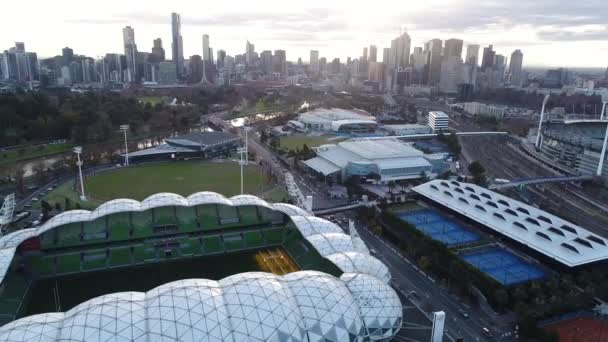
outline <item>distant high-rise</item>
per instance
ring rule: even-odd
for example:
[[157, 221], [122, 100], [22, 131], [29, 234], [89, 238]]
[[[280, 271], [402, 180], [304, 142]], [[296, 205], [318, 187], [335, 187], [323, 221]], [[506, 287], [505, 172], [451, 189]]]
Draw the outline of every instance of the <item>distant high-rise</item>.
[[382, 63], [385, 65], [389, 65], [390, 53], [391, 49], [389, 48], [383, 48], [383, 52]]
[[442, 56], [442, 40], [438, 39], [433, 39], [425, 44], [425, 51], [428, 52], [428, 60], [427, 64], [428, 70], [426, 79], [426, 83], [429, 85], [434, 86], [438, 85], [440, 81], [441, 68]]
[[270, 50], [265, 50], [260, 53], [260, 66], [264, 74], [268, 74], [272, 73], [273, 69], [273, 58], [272, 51]]
[[176, 76], [179, 80], [183, 74], [184, 70], [183, 43], [181, 32], [181, 16], [177, 13], [172, 13], [171, 17], [172, 21], [172, 58], [175, 65], [176, 71]]
[[127, 81], [131, 83], [138, 82], [137, 54], [137, 47], [135, 41], [134, 29], [130, 26], [126, 26], [123, 30], [123, 36], [124, 48], [127, 66]]
[[315, 50], [311, 50], [310, 53], [310, 68], [312, 73], [318, 73], [319, 71], [319, 51]]
[[221, 49], [217, 51], [217, 68], [220, 69], [224, 67], [224, 63], [226, 56], [226, 51]]
[[377, 62], [377, 46], [373, 45], [370, 45], [369, 50], [369, 58], [368, 60], [372, 62]]
[[287, 76], [287, 70], [286, 51], [284, 50], [275, 50], [274, 53], [273, 61], [274, 67], [274, 71], [280, 73], [283, 77]]
[[62, 50], [62, 54], [63, 60], [64, 65], [67, 65], [72, 62], [74, 54], [73, 49], [72, 49], [68, 47], [64, 47]]
[[25, 47], [23, 42], [15, 42], [15, 48], [17, 53], [25, 53]]
[[509, 67], [509, 72], [510, 84], [518, 87], [522, 86], [522, 77], [523, 69], [522, 71], [523, 59], [523, 53], [518, 49], [511, 54], [511, 57]]
[[449, 39], [445, 41], [445, 46], [443, 54], [444, 58], [444, 59], [448, 57], [457, 57], [462, 58], [462, 56], [463, 40], [457, 39]]
[[410, 62], [410, 55], [411, 37], [406, 33], [404, 33], [391, 41], [391, 45], [389, 59], [389, 67], [390, 67], [396, 70], [406, 67]]
[[204, 67], [203, 60], [200, 55], [194, 55], [189, 58], [189, 77], [190, 83], [197, 83], [201, 82], [203, 75], [203, 69]]
[[209, 36], [210, 35], [204, 34], [202, 37], [202, 49], [203, 51], [202, 60], [206, 62], [211, 60], [212, 56], [210, 49]]
[[440, 82], [439, 87], [442, 91], [447, 92], [456, 92], [458, 88], [458, 85], [462, 83], [464, 78], [464, 74], [463, 65], [461, 57], [457, 56], [448, 56], [443, 59], [441, 66]]
[[163, 47], [161, 38], [158, 38], [153, 40], [152, 56], [153, 54], [158, 62], [166, 60], [165, 59], [165, 51]]
[[481, 70], [484, 71], [487, 69], [492, 69], [494, 68], [495, 56], [496, 54], [494, 50], [492, 45], [489, 45], [489, 46], [483, 49], [483, 54], [482, 59]]
[[247, 65], [249, 65], [253, 66], [253, 65], [255, 62], [255, 45], [250, 43], [248, 40], [246, 43], [246, 45], [245, 60]]
[[366, 47], [363, 48], [363, 53], [362, 58], [361, 58], [363, 62], [367, 62], [368, 58], [368, 48]]
[[341, 63], [339, 58], [334, 58], [331, 64], [331, 72], [334, 74], [339, 74], [340, 72], [341, 67]]
[[467, 47], [466, 57], [465, 59], [465, 63], [473, 65], [478, 65], [479, 57], [479, 52], [480, 46], [476, 44], [469, 44]]

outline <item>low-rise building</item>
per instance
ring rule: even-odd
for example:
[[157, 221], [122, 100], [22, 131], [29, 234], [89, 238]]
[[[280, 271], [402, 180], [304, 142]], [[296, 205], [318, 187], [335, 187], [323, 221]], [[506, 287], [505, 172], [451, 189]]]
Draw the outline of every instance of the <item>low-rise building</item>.
[[449, 116], [441, 111], [430, 111], [428, 115], [428, 124], [431, 129], [435, 133], [443, 131], [447, 131], [449, 127]]
[[477, 116], [491, 117], [499, 120], [503, 119], [506, 111], [506, 107], [502, 106], [495, 105], [491, 105], [477, 102], [468, 102], [464, 104], [464, 111], [472, 115]]
[[432, 129], [428, 125], [414, 124], [403, 124], [401, 125], [385, 125], [381, 126], [381, 130], [385, 131], [392, 135], [400, 136], [405, 135], [428, 134], [432, 133]]

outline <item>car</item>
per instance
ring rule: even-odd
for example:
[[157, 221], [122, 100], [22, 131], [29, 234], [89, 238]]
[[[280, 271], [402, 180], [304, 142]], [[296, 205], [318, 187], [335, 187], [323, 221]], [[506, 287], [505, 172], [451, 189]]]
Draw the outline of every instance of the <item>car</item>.
[[378, 252], [374, 249], [370, 249], [370, 253], [373, 255], [376, 255], [377, 253]]
[[483, 327], [482, 330], [483, 335], [485, 335], [487, 337], [492, 337], [493, 335], [491, 331], [486, 327]]
[[465, 311], [461, 309], [460, 308], [459, 312], [462, 317], [466, 319], [470, 318], [469, 317], [469, 314]]
[[36, 197], [35, 197], [31, 199], [31, 202], [36, 202], [40, 200]]
[[36, 227], [36, 226], [40, 225], [41, 221], [40, 220], [36, 220], [32, 222], [31, 225], [32, 227]]

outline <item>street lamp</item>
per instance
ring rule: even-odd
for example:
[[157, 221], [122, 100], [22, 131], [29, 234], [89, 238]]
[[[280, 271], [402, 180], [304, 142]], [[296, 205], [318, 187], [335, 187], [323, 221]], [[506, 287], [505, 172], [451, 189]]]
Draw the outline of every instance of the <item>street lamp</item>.
[[125, 165], [128, 166], [129, 164], [128, 148], [127, 139], [127, 132], [130, 128], [130, 125], [126, 124], [122, 125], [120, 125], [120, 130], [124, 133], [125, 151]]
[[73, 152], [77, 155], [77, 164], [79, 171], [80, 184], [81, 190], [81, 194], [80, 198], [83, 202], [87, 200], [85, 195], [83, 179], [82, 170], [82, 162], [80, 156], [82, 152], [82, 147], [78, 146], [73, 148]]
[[546, 103], [547, 103], [550, 96], [550, 94], [546, 94], [548, 95], [545, 95], [542, 105], [541, 114], [539, 122], [538, 131], [537, 133], [536, 146], [537, 149], [540, 149], [541, 137], [542, 124], [544, 116], [545, 108]]

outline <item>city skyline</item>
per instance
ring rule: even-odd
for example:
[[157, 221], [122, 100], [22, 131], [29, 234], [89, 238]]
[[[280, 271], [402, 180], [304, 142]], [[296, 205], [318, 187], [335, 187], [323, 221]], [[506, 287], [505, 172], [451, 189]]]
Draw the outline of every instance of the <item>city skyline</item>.
[[[405, 30], [412, 39], [411, 50], [434, 38], [445, 40], [453, 38], [463, 40], [464, 44], [493, 45], [497, 53], [508, 56], [516, 49], [521, 49], [526, 57], [525, 66], [604, 67], [608, 56], [608, 49], [597, 42], [608, 37], [608, 29], [598, 18], [608, 13], [608, 5], [596, 1], [574, 6], [562, 1], [542, 0], [554, 7], [545, 14], [527, 4], [505, 4], [489, 2], [473, 6], [461, 1], [440, 1], [432, 0], [423, 6], [415, 3], [385, 1], [371, 8], [345, 7], [343, 3], [329, 4], [335, 8], [318, 9], [328, 4], [312, 1], [298, 11], [288, 9], [284, 4], [272, 1], [261, 9], [244, 3], [231, 7], [239, 9], [219, 8], [203, 12], [196, 11], [196, 4], [185, 2], [173, 8], [160, 4], [142, 9], [142, 2], [114, 6], [108, 5], [91, 15], [65, 1], [53, 5], [41, 4], [42, 10], [32, 14], [36, 26], [17, 25], [19, 18], [7, 17], [2, 25], [21, 27], [13, 34], [0, 37], [0, 45], [11, 46], [17, 41], [26, 43], [27, 51], [37, 51], [40, 57], [49, 57], [59, 54], [62, 47], [69, 46], [78, 54], [97, 56], [110, 52], [122, 52], [124, 48], [120, 35], [124, 26], [131, 26], [136, 32], [136, 43], [139, 51], [150, 51], [154, 38], [161, 38], [171, 50], [171, 12], [182, 14], [183, 56], [202, 55], [201, 38], [203, 34], [208, 34], [215, 47], [226, 51], [228, 55], [243, 54], [243, 45], [248, 40], [256, 45], [256, 51], [281, 49], [287, 51], [287, 60], [294, 61], [300, 57], [307, 62], [311, 50], [318, 50], [320, 56], [344, 60], [348, 57], [358, 58], [363, 46], [376, 45], [379, 50], [379, 60], [383, 48], [390, 47], [391, 41]], [[10, 4], [9, 8], [19, 12], [25, 4]]]

